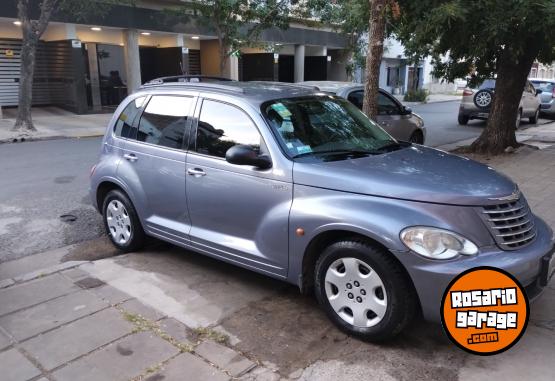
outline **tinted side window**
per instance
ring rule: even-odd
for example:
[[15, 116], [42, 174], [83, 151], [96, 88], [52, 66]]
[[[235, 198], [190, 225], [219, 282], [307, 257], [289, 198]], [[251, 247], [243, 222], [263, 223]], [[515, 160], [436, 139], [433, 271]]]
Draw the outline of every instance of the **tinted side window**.
[[358, 108], [362, 110], [363, 104], [363, 100], [364, 92], [361, 90], [357, 90], [359, 91], [354, 91], [349, 94], [348, 99], [351, 103], [352, 103]]
[[181, 96], [155, 96], [151, 98], [140, 119], [137, 136], [137, 140], [170, 148], [181, 149], [185, 132], [186, 124], [188, 115], [193, 98]]
[[224, 158], [226, 151], [233, 146], [238, 144], [249, 145], [259, 152], [260, 151], [261, 137], [257, 129], [249, 117], [241, 110], [233, 106], [218, 102], [209, 100], [204, 100], [202, 106], [198, 124], [196, 139], [196, 151], [203, 154]]
[[396, 102], [388, 96], [385, 94], [381, 92], [379, 92], [378, 99], [378, 114], [383, 115], [395, 115], [400, 113], [399, 108]]
[[123, 110], [118, 119], [114, 127], [114, 132], [116, 136], [126, 137], [127, 138], [132, 136], [132, 125], [133, 121], [140, 109], [144, 102], [147, 97], [139, 97], [129, 103], [127, 107]]

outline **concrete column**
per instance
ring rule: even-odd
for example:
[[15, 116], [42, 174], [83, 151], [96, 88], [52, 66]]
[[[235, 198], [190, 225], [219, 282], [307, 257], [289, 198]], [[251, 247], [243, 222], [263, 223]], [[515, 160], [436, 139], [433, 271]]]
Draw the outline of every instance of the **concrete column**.
[[89, 76], [91, 89], [92, 101], [92, 105], [95, 110], [101, 108], [100, 83], [99, 76], [98, 63], [97, 48], [95, 43], [87, 43], [87, 52], [89, 68]]
[[128, 94], [130, 94], [138, 89], [142, 85], [141, 78], [140, 58], [139, 49], [139, 34], [137, 30], [130, 29], [123, 31], [124, 49], [124, 57], [126, 69], [127, 87]]
[[295, 45], [294, 64], [294, 82], [300, 82], [304, 81], [304, 75], [305, 53], [305, 45]]

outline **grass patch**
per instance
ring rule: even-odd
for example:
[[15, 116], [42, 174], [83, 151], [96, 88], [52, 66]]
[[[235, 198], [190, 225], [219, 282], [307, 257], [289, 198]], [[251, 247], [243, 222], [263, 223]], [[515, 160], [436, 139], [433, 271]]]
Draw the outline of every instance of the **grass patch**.
[[193, 333], [197, 336], [198, 339], [210, 339], [220, 344], [229, 345], [230, 341], [229, 336], [211, 328], [205, 327], [201, 327], [193, 329]]

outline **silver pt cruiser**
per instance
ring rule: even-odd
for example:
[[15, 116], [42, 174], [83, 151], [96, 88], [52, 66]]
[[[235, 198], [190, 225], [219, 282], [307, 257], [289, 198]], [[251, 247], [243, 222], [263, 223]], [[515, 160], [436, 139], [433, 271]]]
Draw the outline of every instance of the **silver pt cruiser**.
[[301, 87], [251, 82], [190, 83], [158, 81], [129, 96], [116, 110], [103, 141], [100, 157], [91, 174], [91, 195], [114, 245], [126, 253], [140, 249], [148, 235], [298, 285], [302, 292], [313, 291], [329, 318], [342, 330], [367, 340], [385, 340], [399, 333], [420, 312], [427, 320], [439, 321], [441, 296], [449, 282], [462, 271], [479, 266], [497, 266], [513, 274], [525, 287], [531, 299], [545, 287], [553, 271], [554, 234], [548, 225], [532, 213], [514, 182], [486, 165], [430, 148], [395, 140], [345, 99]]

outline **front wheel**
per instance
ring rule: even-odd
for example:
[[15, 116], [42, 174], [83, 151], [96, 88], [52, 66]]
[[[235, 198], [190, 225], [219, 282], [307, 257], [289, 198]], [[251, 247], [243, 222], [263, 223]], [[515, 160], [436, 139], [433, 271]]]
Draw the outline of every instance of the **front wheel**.
[[522, 116], [522, 111], [520, 108], [517, 113], [517, 117], [515, 123], [515, 129], [518, 130], [520, 128]]
[[424, 143], [424, 140], [423, 135], [421, 131], [417, 130], [412, 133], [409, 139], [409, 142], [412, 143], [416, 144], [420, 144], [420, 145]]
[[537, 124], [539, 119], [540, 109], [538, 108], [533, 116], [529, 118], [529, 122], [532, 124]]
[[461, 125], [467, 125], [469, 121], [469, 116], [461, 114], [459, 114], [458, 117], [458, 124]]
[[108, 235], [113, 245], [123, 252], [130, 252], [138, 250], [144, 246], [145, 239], [145, 235], [138, 216], [132, 203], [124, 193], [118, 190], [112, 190], [106, 196], [103, 203], [103, 218], [105, 227]]
[[417, 304], [415, 292], [406, 274], [390, 253], [364, 241], [348, 240], [332, 244], [323, 252], [315, 266], [315, 290], [317, 298], [328, 316], [336, 326], [347, 333], [365, 340], [377, 342], [389, 339], [400, 333], [414, 317]]

